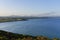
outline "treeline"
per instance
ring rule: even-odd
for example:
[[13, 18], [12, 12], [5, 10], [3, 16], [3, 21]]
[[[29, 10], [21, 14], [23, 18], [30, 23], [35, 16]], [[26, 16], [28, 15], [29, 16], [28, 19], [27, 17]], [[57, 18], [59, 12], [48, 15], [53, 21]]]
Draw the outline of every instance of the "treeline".
[[59, 38], [55, 38], [51, 39], [47, 37], [41, 36], [33, 36], [29, 35], [19, 34], [9, 32], [0, 30], [0, 40], [60, 40]]

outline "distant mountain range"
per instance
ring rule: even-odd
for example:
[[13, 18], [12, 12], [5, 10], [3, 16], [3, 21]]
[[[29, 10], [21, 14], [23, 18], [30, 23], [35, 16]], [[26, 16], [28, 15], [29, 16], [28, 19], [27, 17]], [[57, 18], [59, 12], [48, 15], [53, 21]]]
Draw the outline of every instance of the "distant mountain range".
[[26, 18], [30, 19], [41, 18], [60, 18], [60, 16], [44, 16], [40, 17], [34, 16], [18, 16], [15, 15], [11, 16], [0, 16], [0, 18]]

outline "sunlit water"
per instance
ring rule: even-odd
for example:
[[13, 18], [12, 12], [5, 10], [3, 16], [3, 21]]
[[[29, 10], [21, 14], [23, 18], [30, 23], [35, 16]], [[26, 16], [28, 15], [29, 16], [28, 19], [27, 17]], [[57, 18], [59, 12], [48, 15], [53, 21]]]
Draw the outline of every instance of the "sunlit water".
[[32, 35], [36, 36], [37, 35], [41, 35], [49, 37], [60, 37], [60, 19], [31, 19], [27, 21], [22, 21], [10, 22], [0, 23], [0, 30], [3, 30], [15, 33], [24, 34]]

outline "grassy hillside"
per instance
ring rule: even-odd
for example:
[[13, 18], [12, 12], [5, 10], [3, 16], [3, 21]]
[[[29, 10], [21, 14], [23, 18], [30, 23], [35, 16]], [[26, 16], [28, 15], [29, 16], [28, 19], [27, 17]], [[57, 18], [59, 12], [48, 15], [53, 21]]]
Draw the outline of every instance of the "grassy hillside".
[[60, 39], [56, 38], [51, 39], [47, 37], [41, 36], [36, 36], [26, 35], [13, 33], [5, 31], [0, 30], [0, 40], [58, 40]]

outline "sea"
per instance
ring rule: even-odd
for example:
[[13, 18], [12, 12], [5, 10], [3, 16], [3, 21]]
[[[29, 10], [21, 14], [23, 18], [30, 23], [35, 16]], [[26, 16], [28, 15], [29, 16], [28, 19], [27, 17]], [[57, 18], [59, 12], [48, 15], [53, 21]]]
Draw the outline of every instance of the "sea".
[[29, 19], [26, 21], [20, 21], [10, 22], [6, 22], [0, 23], [0, 30], [2, 30], [14, 33], [23, 34], [37, 36], [42, 36], [40, 35], [44, 36], [49, 37], [51, 38], [56, 37], [60, 38], [60, 18], [43, 18], [45, 19], [42, 18], [40, 19]]

